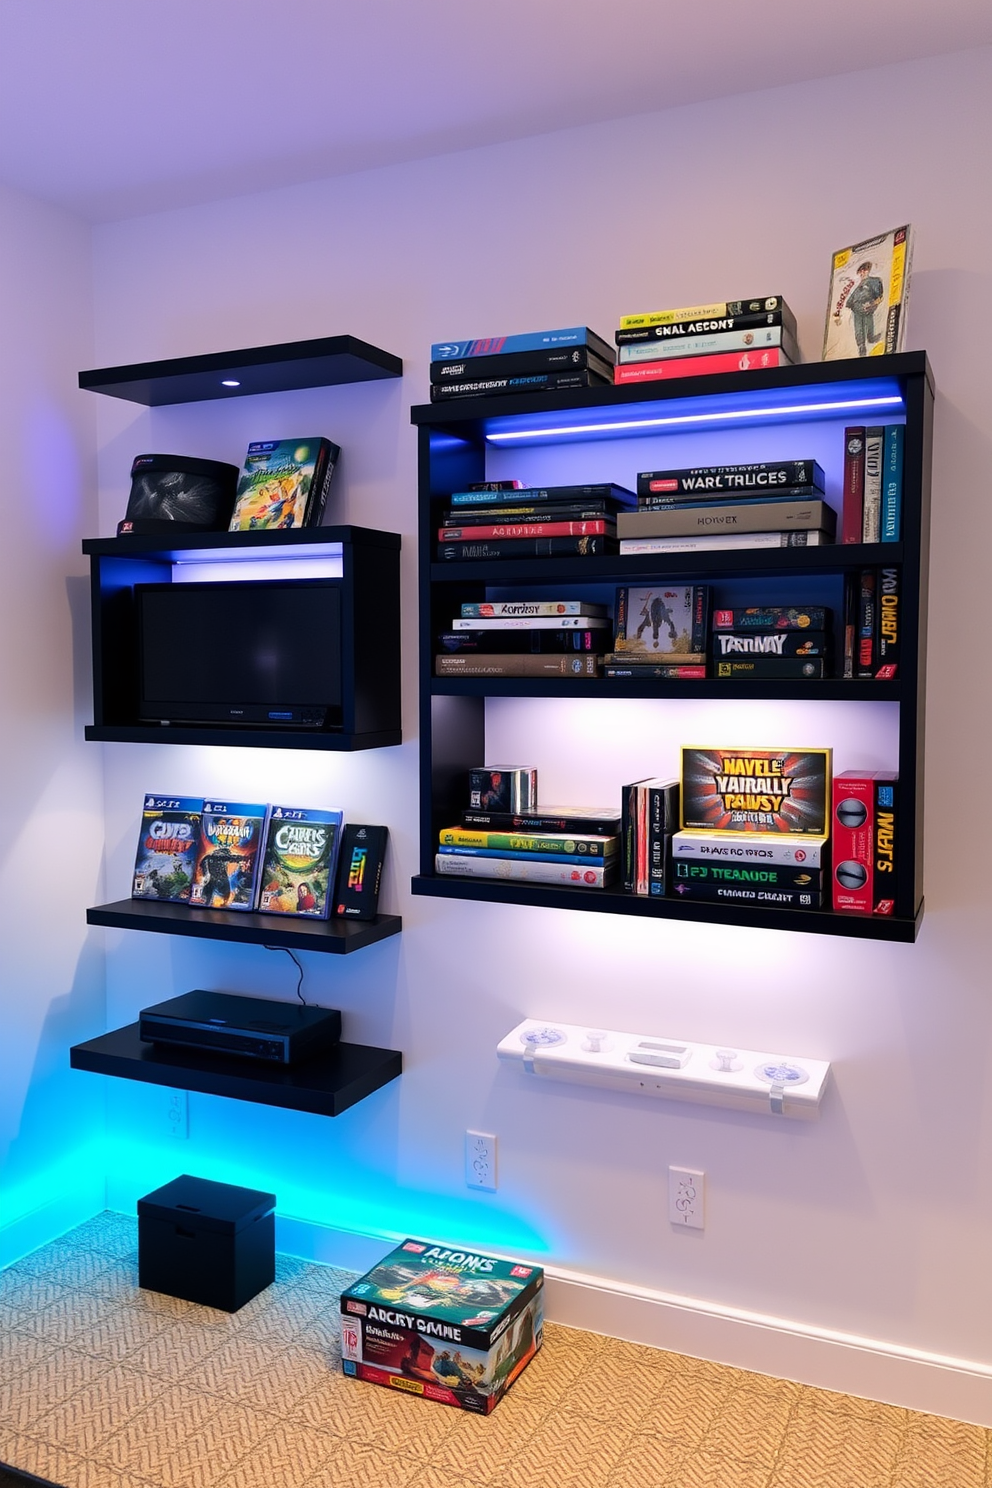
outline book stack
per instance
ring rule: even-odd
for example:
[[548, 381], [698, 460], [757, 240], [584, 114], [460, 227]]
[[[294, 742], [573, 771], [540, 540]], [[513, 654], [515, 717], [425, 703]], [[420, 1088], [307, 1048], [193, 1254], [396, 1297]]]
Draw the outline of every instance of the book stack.
[[433, 344], [431, 351], [431, 401], [445, 401], [458, 398], [564, 390], [612, 384], [616, 354], [608, 343], [584, 326], [549, 331]]
[[709, 589], [703, 585], [662, 584], [617, 588], [615, 600], [613, 650], [605, 658], [604, 672], [607, 677], [641, 679], [699, 679], [707, 676], [707, 641], [710, 601]]
[[643, 779], [623, 787], [621, 799], [623, 884], [624, 892], [642, 896], [659, 897], [667, 894], [670, 875], [670, 842], [679, 825], [679, 780], [661, 777]]
[[795, 317], [780, 295], [623, 316], [615, 338], [618, 346], [615, 383], [626, 384], [791, 365], [800, 362]]
[[897, 542], [901, 533], [901, 520], [904, 428], [903, 424], [867, 427], [847, 427], [844, 434], [843, 506], [841, 536], [843, 543]]
[[821, 606], [779, 606], [772, 605], [743, 608], [714, 608], [711, 620], [713, 664], [713, 675], [718, 678], [816, 679], [831, 675], [832, 629], [832, 611]]
[[829, 833], [831, 751], [827, 749], [682, 748], [681, 829], [671, 837], [671, 892], [675, 897], [712, 902], [746, 903], [804, 910], [824, 908], [829, 880], [827, 853]]
[[438, 557], [442, 562], [487, 559], [601, 555], [615, 549], [618, 513], [630, 510], [638, 501], [633, 491], [611, 484], [521, 488], [514, 481], [484, 483], [451, 494], [438, 531]]
[[899, 675], [901, 623], [901, 571], [897, 565], [887, 566], [869, 566], [845, 575], [845, 606], [843, 674], [846, 678], [892, 680]]
[[766, 463], [641, 472], [637, 479], [637, 510], [621, 512], [616, 522], [621, 554], [639, 555], [738, 549], [815, 546], [832, 543], [836, 532], [836, 512], [825, 500], [824, 471], [813, 458]]
[[519, 601], [486, 601], [463, 603], [451, 623], [451, 629], [440, 633], [435, 661], [436, 675], [443, 677], [516, 677], [599, 676], [603, 654], [608, 648], [612, 631], [605, 604], [576, 600], [551, 599]]
[[587, 888], [610, 887], [619, 873], [621, 820], [617, 811], [595, 807], [537, 806], [537, 770], [518, 766], [487, 766], [469, 771], [469, 804], [459, 825], [441, 829], [435, 871], [444, 876], [490, 878]]

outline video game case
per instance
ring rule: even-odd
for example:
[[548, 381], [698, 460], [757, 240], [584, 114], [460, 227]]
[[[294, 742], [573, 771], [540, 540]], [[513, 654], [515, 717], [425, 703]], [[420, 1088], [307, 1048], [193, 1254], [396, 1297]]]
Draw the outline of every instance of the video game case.
[[756, 832], [745, 835], [733, 832], [706, 830], [682, 830], [673, 835], [671, 846], [673, 861], [685, 858], [707, 862], [754, 863], [801, 867], [811, 870], [821, 870], [827, 867], [829, 840], [826, 834], [819, 837], [776, 833]]
[[605, 604], [576, 600], [549, 600], [545, 601], [486, 601], [462, 603], [460, 609], [461, 618], [469, 619], [524, 618], [547, 618], [573, 616], [604, 617], [609, 613]]
[[504, 522], [466, 526], [449, 526], [439, 528], [437, 535], [441, 542], [515, 539], [545, 537], [550, 538], [592, 536], [614, 536], [616, 532], [616, 521], [610, 517], [581, 520]]
[[269, 813], [258, 895], [259, 911], [325, 920], [331, 912], [341, 835], [343, 811], [272, 806]]
[[439, 651], [448, 654], [570, 654], [578, 652], [601, 652], [602, 642], [597, 632], [592, 630], [543, 630], [529, 629], [506, 632], [473, 629], [441, 632], [438, 638]]
[[497, 765], [471, 768], [468, 773], [468, 805], [472, 808], [513, 812], [517, 813], [534, 809], [537, 802], [537, 767]]
[[800, 361], [798, 343], [780, 326], [765, 326], [752, 329], [717, 332], [664, 341], [651, 340], [619, 345], [618, 364], [625, 365], [654, 360], [663, 360], [680, 356], [694, 356], [747, 351], [769, 347], [781, 347], [794, 363]]
[[660, 341], [719, 333], [742, 332], [769, 326], [781, 326], [793, 340], [796, 336], [796, 323], [792, 312], [783, 304], [777, 311], [747, 311], [738, 315], [724, 315], [716, 317], [695, 317], [674, 322], [617, 329], [614, 339], [618, 347], [650, 341]]
[[435, 660], [435, 672], [438, 677], [559, 677], [586, 678], [600, 676], [601, 658], [599, 654], [565, 654], [559, 655], [537, 654], [485, 653], [476, 655], [452, 654], [436, 655]]
[[715, 374], [754, 371], [793, 365], [783, 348], [765, 348], [743, 353], [733, 352], [655, 361], [617, 366], [614, 373], [614, 384], [621, 385]]
[[816, 910], [823, 908], [823, 895], [821, 891], [797, 889], [777, 889], [753, 886], [731, 885], [678, 880], [673, 885], [673, 894], [679, 897], [710, 902], [732, 902], [801, 910]]
[[823, 886], [823, 869], [794, 865], [784, 865], [732, 862], [719, 862], [680, 856], [673, 863], [675, 881], [780, 889], [800, 889], [821, 893]]
[[602, 867], [612, 863], [613, 854], [605, 854], [592, 852], [583, 854], [551, 854], [545, 851], [502, 848], [491, 849], [454, 845], [439, 845], [438, 855], [461, 857], [542, 862], [573, 861], [593, 867]]
[[738, 492], [717, 491], [710, 493], [700, 491], [677, 495], [652, 495], [639, 497], [637, 511], [669, 511], [702, 508], [715, 509], [736, 504], [749, 505], [764, 503], [771, 505], [791, 501], [823, 500], [824, 491], [812, 485], [796, 485]]
[[475, 851], [505, 851], [570, 857], [610, 857], [619, 850], [619, 840], [616, 834], [538, 833], [503, 832], [456, 827], [441, 829], [439, 836], [439, 848], [458, 848]]
[[841, 540], [846, 544], [862, 542], [864, 494], [864, 451], [865, 427], [847, 427], [844, 434], [844, 459]]
[[526, 814], [490, 812], [469, 808], [462, 813], [462, 825], [472, 830], [482, 830], [539, 834], [569, 833], [592, 836], [618, 836], [621, 830], [621, 815], [613, 808], [542, 806], [539, 811]]
[[506, 858], [478, 858], [444, 855], [438, 853], [435, 858], [435, 870], [443, 876], [496, 878], [524, 882], [561, 885], [570, 887], [597, 888], [608, 887], [617, 878], [617, 868], [614, 862], [598, 865], [567, 861], [555, 862]]
[[832, 807], [833, 858], [832, 903], [835, 912], [892, 915], [895, 908], [895, 852], [897, 775], [893, 772], [851, 770], [838, 775], [833, 782]]
[[239, 481], [229, 531], [295, 528], [320, 525], [336, 463], [340, 455], [340, 447], [324, 437], [250, 442]]
[[698, 680], [707, 678], [707, 666], [706, 662], [690, 663], [655, 664], [648, 662], [632, 662], [604, 661], [603, 675], [608, 678], [628, 678], [634, 680]]
[[880, 541], [885, 542], [899, 541], [901, 533], [901, 516], [905, 430], [903, 425], [887, 425], [885, 429], [883, 457], [883, 480], [880, 525]]
[[900, 633], [901, 628], [900, 607], [901, 578], [899, 567], [883, 567], [878, 570], [878, 651], [875, 675], [877, 679], [887, 680], [897, 676], [900, 657], [901, 644]]
[[725, 550], [823, 546], [833, 544], [833, 535], [824, 532], [800, 529], [789, 531], [772, 531], [760, 533], [736, 532], [686, 536], [625, 539], [619, 543], [620, 555], [641, 555], [708, 552]]
[[647, 841], [647, 892], [650, 897], [663, 897], [667, 892], [670, 838], [679, 826], [679, 781], [675, 779], [648, 780], [642, 788], [646, 795]]
[[638, 869], [637, 851], [638, 843], [638, 805], [637, 786], [646, 783], [647, 776], [644, 781], [623, 785], [621, 792], [621, 813], [622, 821], [621, 846], [622, 889], [626, 893], [633, 894], [637, 893]]
[[189, 903], [193, 907], [246, 911], [254, 910], [268, 809], [265, 804], [220, 802], [204, 800], [202, 810], [198, 848]]
[[611, 379], [604, 373], [588, 368], [569, 372], [553, 372], [509, 375], [484, 379], [470, 379], [442, 384], [431, 383], [431, 402], [447, 401], [464, 397], [485, 397], [511, 394], [566, 390], [596, 386], [609, 386]]
[[166, 902], [189, 903], [199, 843], [200, 822], [203, 804], [202, 798], [148, 794], [144, 798], [139, 838], [132, 881], [131, 897], [137, 899], [155, 899]]
[[515, 479], [469, 483], [467, 490], [474, 492], [510, 492], [524, 488], [524, 483]]
[[735, 301], [714, 303], [648, 313], [621, 316], [618, 329], [623, 330], [704, 319], [779, 311], [786, 317], [794, 333], [795, 321], [781, 296], [767, 296]]
[[443, 361], [565, 347], [588, 346], [607, 360], [612, 359], [612, 349], [608, 343], [587, 327], [568, 328], [506, 336], [434, 343], [431, 348], [431, 362]]
[[682, 746], [681, 828], [695, 830], [799, 834], [822, 838], [828, 831], [832, 750], [828, 749], [772, 749]]
[[733, 495], [772, 492], [777, 488], [812, 487], [821, 492], [825, 489], [824, 472], [816, 460], [811, 459], [640, 472], [637, 476], [637, 494], [639, 498], [654, 496]]
[[591, 367], [607, 376], [616, 359], [610, 347], [598, 350], [588, 345], [550, 347], [534, 350], [433, 361], [430, 365], [430, 379], [432, 383], [443, 383], [451, 380], [480, 379], [510, 375], [581, 369]]
[[710, 603], [710, 588], [705, 585], [661, 585], [621, 586], [616, 589], [614, 612], [614, 654], [633, 659], [640, 656], [650, 660], [681, 661], [685, 653], [705, 657]]
[[622, 540], [655, 537], [705, 535], [723, 532], [751, 532], [805, 530], [834, 532], [837, 513], [824, 501], [759, 501], [753, 503], [681, 504], [666, 510], [643, 510], [619, 514], [616, 521], [617, 536]]
[[484, 630], [499, 633], [534, 630], [539, 631], [598, 631], [611, 629], [608, 615], [511, 616], [485, 617], [454, 617], [451, 628], [455, 630]]
[[[650, 895], [651, 835], [652, 810], [651, 790], [659, 792], [653, 808], [659, 827], [659, 835], [669, 834], [678, 824], [678, 782], [660, 777], [649, 777], [622, 787], [621, 794], [621, 813], [623, 823], [621, 841], [622, 884], [624, 892], [644, 896]], [[658, 881], [663, 884], [664, 865], [663, 861], [660, 868], [662, 876]], [[659, 851], [664, 852], [663, 844]]]
[[883, 461], [884, 455], [884, 426], [867, 427], [865, 432], [862, 542], [873, 543], [880, 541], [880, 529]]
[[854, 677], [859, 678], [874, 678], [877, 661], [878, 633], [878, 571], [874, 568], [862, 568], [858, 581], [855, 640]]
[[750, 679], [809, 680], [822, 679], [826, 674], [826, 663], [822, 657], [807, 658], [793, 657], [764, 656], [744, 659], [724, 660], [714, 660], [713, 673], [717, 679], [746, 680]]
[[831, 648], [831, 637], [824, 631], [780, 629], [776, 631], [714, 631], [711, 642], [714, 656], [719, 659], [757, 656], [782, 657], [826, 656]]
[[370, 920], [376, 917], [385, 853], [388, 840], [388, 827], [380, 825], [346, 824], [341, 839], [337, 884], [334, 900], [334, 915], [359, 920]]
[[750, 631], [768, 632], [777, 630], [798, 631], [823, 631], [828, 628], [832, 617], [831, 610], [818, 606], [758, 606], [734, 609], [714, 609], [710, 618], [713, 630]]
[[496, 506], [454, 508], [445, 512], [440, 519], [443, 528], [469, 523], [550, 523], [561, 521], [607, 520], [612, 525], [615, 521], [617, 506], [602, 499], [594, 499], [584, 502], [562, 503], [556, 502], [503, 504]]
[[635, 507], [637, 502], [636, 492], [612, 483], [595, 484], [520, 488], [517, 494], [502, 492], [497, 495], [491, 492], [471, 489], [453, 492], [448, 499], [451, 508], [514, 504], [583, 503], [592, 500], [601, 500], [615, 504], [619, 507]]
[[439, 544], [437, 556], [440, 562], [577, 556], [584, 557], [601, 556], [616, 549], [616, 540], [611, 537], [593, 535], [594, 536], [510, 539], [489, 539], [473, 542], [463, 541]]

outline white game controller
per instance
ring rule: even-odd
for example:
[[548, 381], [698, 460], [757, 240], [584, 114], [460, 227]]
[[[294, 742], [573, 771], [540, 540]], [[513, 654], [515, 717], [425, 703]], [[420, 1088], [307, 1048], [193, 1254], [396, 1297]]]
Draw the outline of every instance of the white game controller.
[[521, 1065], [528, 1075], [596, 1086], [619, 1091], [691, 1101], [766, 1114], [816, 1119], [830, 1067], [828, 1062], [749, 1050], [740, 1050], [644, 1035], [527, 1020], [506, 1036], [496, 1048], [499, 1059]]

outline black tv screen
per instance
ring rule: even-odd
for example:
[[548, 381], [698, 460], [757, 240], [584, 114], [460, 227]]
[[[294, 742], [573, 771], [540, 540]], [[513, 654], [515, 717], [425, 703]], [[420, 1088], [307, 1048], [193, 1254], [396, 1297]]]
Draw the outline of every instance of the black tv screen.
[[341, 639], [341, 593], [339, 580], [314, 579], [135, 585], [139, 662], [139, 716], [144, 722], [221, 722], [242, 725], [336, 727], [342, 726]]

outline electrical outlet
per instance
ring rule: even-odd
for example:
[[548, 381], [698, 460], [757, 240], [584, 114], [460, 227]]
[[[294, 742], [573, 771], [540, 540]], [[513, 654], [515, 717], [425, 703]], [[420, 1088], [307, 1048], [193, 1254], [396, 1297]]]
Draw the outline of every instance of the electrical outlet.
[[704, 1215], [705, 1172], [670, 1165], [669, 1170], [669, 1218], [672, 1223], [681, 1227], [704, 1229]]
[[189, 1135], [189, 1118], [188, 1093], [184, 1090], [170, 1090], [166, 1092], [165, 1122], [167, 1135], [173, 1139], [186, 1140]]
[[465, 1180], [468, 1187], [489, 1191], [495, 1191], [497, 1187], [497, 1140], [496, 1135], [469, 1130], [465, 1133]]

